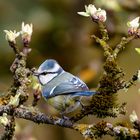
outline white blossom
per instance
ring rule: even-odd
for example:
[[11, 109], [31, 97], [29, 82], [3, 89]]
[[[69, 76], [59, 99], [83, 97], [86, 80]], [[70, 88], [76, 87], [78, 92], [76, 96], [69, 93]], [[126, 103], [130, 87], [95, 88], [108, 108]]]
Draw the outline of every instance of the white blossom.
[[20, 34], [20, 32], [16, 32], [16, 30], [13, 31], [9, 30], [11, 31], [5, 30], [3, 31], [7, 34], [5, 36], [6, 40], [8, 40], [10, 42], [16, 43], [16, 40], [15, 40]]
[[107, 21], [106, 20], [106, 11], [101, 9], [100, 7], [98, 10], [97, 10], [95, 6], [91, 4], [90, 3], [87, 7], [85, 4], [85, 12], [78, 12], [79, 15], [87, 17], [91, 17], [93, 20], [97, 20], [103, 22]]
[[128, 27], [133, 28], [138, 28], [139, 26], [139, 21], [140, 17], [138, 17], [134, 19], [131, 21], [130, 21], [127, 23]]
[[28, 25], [30, 24], [24, 24], [24, 22], [22, 22], [22, 26], [21, 31], [22, 38], [25, 42], [26, 41], [30, 42], [33, 30], [33, 25], [32, 24]]
[[138, 28], [140, 24], [139, 21], [140, 17], [138, 17], [134, 19], [133, 20], [128, 22], [127, 25], [129, 28], [129, 33], [132, 34], [136, 33]]

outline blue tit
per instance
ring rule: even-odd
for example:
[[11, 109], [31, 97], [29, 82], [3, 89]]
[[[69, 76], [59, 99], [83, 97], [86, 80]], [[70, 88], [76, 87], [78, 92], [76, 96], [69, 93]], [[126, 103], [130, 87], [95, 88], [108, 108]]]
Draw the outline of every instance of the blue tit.
[[97, 92], [91, 91], [89, 91], [89, 89], [85, 83], [77, 77], [63, 70], [63, 69], [56, 61], [52, 59], [48, 59], [41, 64], [35, 74], [38, 78], [42, 86], [42, 95], [46, 101], [48, 101], [50, 105], [51, 105], [62, 114], [66, 114], [72, 112], [78, 107], [82, 104], [81, 103], [80, 101], [82, 96], [90, 96], [95, 94]]

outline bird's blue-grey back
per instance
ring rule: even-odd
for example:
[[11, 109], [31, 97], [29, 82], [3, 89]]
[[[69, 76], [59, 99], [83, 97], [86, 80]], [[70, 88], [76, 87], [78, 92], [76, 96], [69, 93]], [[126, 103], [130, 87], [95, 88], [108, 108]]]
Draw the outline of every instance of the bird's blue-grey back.
[[[48, 83], [43, 87], [43, 91], [42, 93], [44, 97], [49, 98], [60, 95], [76, 94], [77, 92], [77, 96], [90, 96], [88, 95], [93, 93], [92, 91], [91, 93], [85, 83], [78, 78], [67, 72], [63, 72], [63, 73], [56, 77], [57, 78], [52, 79], [52, 81]], [[83, 92], [86, 91], [85, 93]]]

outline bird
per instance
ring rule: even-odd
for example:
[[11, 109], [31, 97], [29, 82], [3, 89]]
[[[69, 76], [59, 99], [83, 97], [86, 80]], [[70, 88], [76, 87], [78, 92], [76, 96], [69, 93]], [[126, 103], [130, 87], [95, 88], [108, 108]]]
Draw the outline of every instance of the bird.
[[72, 112], [80, 106], [80, 105], [83, 106], [83, 104], [81, 102], [81, 98], [84, 96], [90, 96], [95, 94], [97, 92], [93, 91], [90, 91], [86, 84], [80, 79], [72, 74], [68, 72], [67, 72], [60, 66], [56, 60], [52, 59], [47, 59], [40, 65], [36, 72], [34, 72], [34, 75], [38, 77], [39, 82], [42, 86], [42, 91], [41, 89], [42, 95], [46, 101], [58, 111], [62, 115]]

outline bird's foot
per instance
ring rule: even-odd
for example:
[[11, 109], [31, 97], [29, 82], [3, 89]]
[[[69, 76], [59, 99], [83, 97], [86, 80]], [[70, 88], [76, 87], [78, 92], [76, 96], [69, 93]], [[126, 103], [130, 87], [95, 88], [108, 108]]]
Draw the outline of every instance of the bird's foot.
[[62, 112], [61, 114], [61, 118], [64, 120], [69, 120], [69, 117], [65, 116]]
[[62, 125], [66, 122], [64, 121], [69, 121], [71, 119], [67, 117], [63, 115], [62, 114], [60, 124], [62, 124]]

